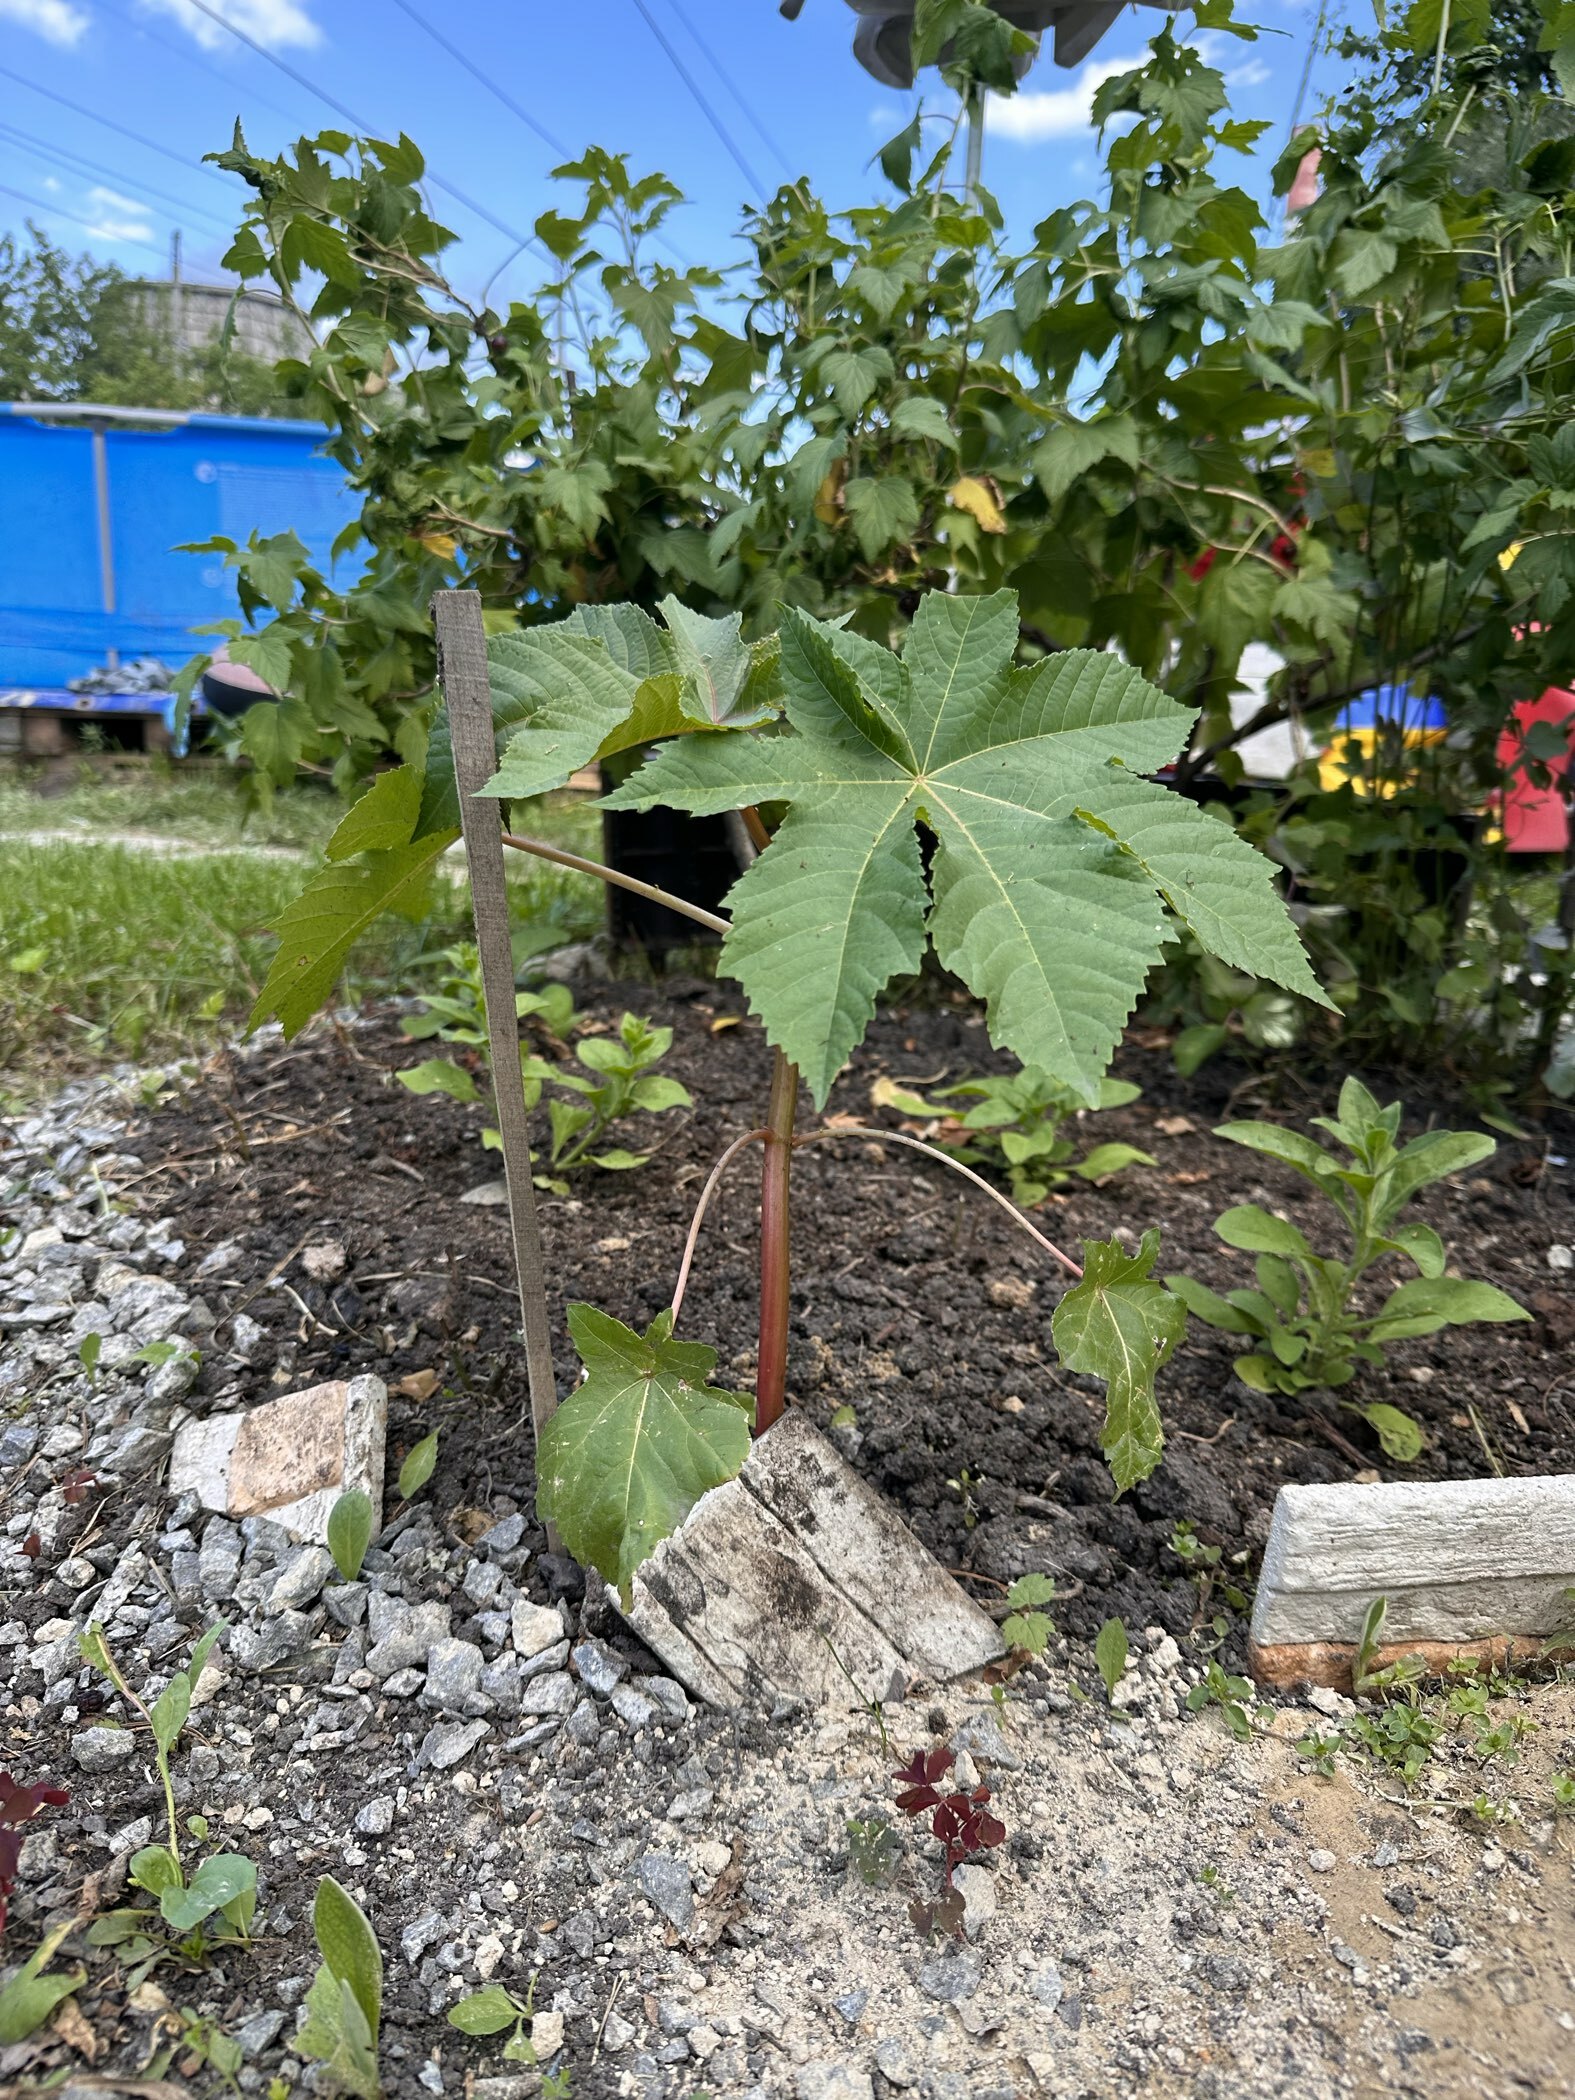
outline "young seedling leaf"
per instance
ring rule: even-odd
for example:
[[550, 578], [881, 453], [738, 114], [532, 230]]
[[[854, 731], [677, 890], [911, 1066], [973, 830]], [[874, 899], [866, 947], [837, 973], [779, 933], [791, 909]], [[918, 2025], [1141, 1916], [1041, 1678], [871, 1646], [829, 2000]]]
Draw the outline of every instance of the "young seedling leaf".
[[160, 1751], [167, 1756], [180, 1734], [189, 1713], [193, 1687], [191, 1679], [184, 1671], [175, 1675], [150, 1710], [150, 1718], [156, 1743]]
[[1128, 1637], [1123, 1623], [1119, 1617], [1111, 1617], [1102, 1624], [1095, 1641], [1095, 1660], [1108, 1695], [1112, 1697], [1126, 1667], [1129, 1651]]
[[330, 1876], [324, 1876], [319, 1883], [313, 1910], [314, 1933], [325, 1964], [340, 1983], [348, 1987], [374, 2041], [379, 2030], [383, 1972], [381, 1953], [369, 1920], [346, 1890]]
[[581, 1386], [559, 1407], [543, 1434], [538, 1455], [538, 1512], [556, 1525], [574, 1558], [597, 1569], [627, 1599], [634, 1571], [662, 1539], [675, 1530], [701, 1494], [738, 1474], [748, 1452], [753, 1403], [747, 1396], [710, 1387], [717, 1352], [703, 1345], [672, 1340], [670, 1312], [659, 1315], [643, 1336], [586, 1304], [569, 1307], [569, 1327], [587, 1374]]
[[326, 1528], [327, 1543], [339, 1573], [349, 1583], [358, 1578], [372, 1534], [373, 1524], [373, 1507], [369, 1496], [361, 1489], [349, 1489], [337, 1498], [330, 1512]]
[[400, 1083], [418, 1097], [441, 1092], [464, 1104], [476, 1102], [479, 1089], [470, 1074], [451, 1060], [443, 1058], [432, 1058], [414, 1066], [400, 1069], [396, 1075]]
[[214, 1913], [256, 1887], [256, 1867], [250, 1859], [240, 1854], [215, 1854], [202, 1862], [187, 1885], [166, 1887], [159, 1896], [160, 1909], [166, 1923], [176, 1932], [188, 1933]]
[[1159, 1462], [1164, 1442], [1154, 1391], [1155, 1377], [1185, 1331], [1186, 1307], [1151, 1277], [1159, 1246], [1159, 1230], [1150, 1228], [1136, 1253], [1130, 1255], [1116, 1242], [1084, 1242], [1084, 1278], [1061, 1299], [1052, 1316], [1052, 1337], [1066, 1367], [1101, 1378], [1107, 1386], [1107, 1410], [1102, 1443], [1119, 1494], [1148, 1476]]
[[408, 1501], [428, 1482], [435, 1468], [438, 1450], [438, 1432], [432, 1431], [411, 1448], [404, 1461], [398, 1477], [398, 1491], [401, 1498]]
[[474, 2036], [485, 2036], [497, 2033], [517, 2023], [522, 2016], [510, 1993], [500, 1985], [491, 1985], [466, 1997], [448, 2011], [447, 2020], [462, 2032]]
[[1409, 1414], [1387, 1403], [1371, 1403], [1361, 1406], [1356, 1410], [1376, 1433], [1386, 1456], [1400, 1463], [1412, 1463], [1420, 1457], [1425, 1441], [1420, 1425]]
[[[1015, 593], [970, 599], [933, 591], [919, 603], [903, 657], [789, 607], [781, 633], [787, 733], [759, 737], [695, 735], [669, 745], [609, 799], [608, 807], [645, 809], [661, 802], [702, 814], [771, 801], [791, 805], [782, 829], [731, 893], [732, 925], [722, 952], [774, 1043], [801, 1068], [818, 1105], [866, 1029], [879, 991], [895, 975], [917, 969], [928, 934], [942, 960], [987, 1002], [992, 1039], [1052, 1073], [1092, 1106], [1110, 1053], [1165, 938], [1163, 900], [1224, 960], [1323, 1001], [1263, 857], [1182, 798], [1142, 778], [1180, 750], [1193, 716], [1108, 652], [1072, 650], [1015, 671], [1018, 619]], [[927, 881], [914, 828], [922, 820], [938, 841]]]

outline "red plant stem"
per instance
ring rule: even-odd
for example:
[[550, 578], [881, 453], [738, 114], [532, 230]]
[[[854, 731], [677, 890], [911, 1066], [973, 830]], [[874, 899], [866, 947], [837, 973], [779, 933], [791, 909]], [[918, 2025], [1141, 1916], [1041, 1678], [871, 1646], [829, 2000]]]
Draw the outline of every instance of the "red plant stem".
[[700, 1230], [713, 1195], [731, 1161], [747, 1145], [766, 1138], [767, 1132], [761, 1128], [747, 1132], [733, 1141], [714, 1163], [700, 1196], [686, 1239], [671, 1305], [672, 1320], [675, 1327], [682, 1304]]
[[756, 1435], [760, 1434], [781, 1416], [784, 1405], [790, 1301], [789, 1237], [790, 1179], [799, 1070], [777, 1049], [774, 1058], [765, 1133], [761, 1210], [761, 1298], [756, 1400]]

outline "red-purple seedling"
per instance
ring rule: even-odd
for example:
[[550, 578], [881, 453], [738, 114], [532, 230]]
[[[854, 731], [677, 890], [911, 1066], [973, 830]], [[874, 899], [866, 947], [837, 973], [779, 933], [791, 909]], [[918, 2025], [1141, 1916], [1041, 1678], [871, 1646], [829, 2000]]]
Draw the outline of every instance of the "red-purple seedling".
[[944, 1849], [946, 1884], [950, 1887], [954, 1869], [976, 1852], [1001, 1845], [1008, 1834], [1003, 1823], [986, 1809], [992, 1791], [982, 1783], [967, 1791], [944, 1785], [955, 1763], [952, 1753], [943, 1749], [916, 1752], [894, 1775], [901, 1789], [895, 1805], [905, 1815], [918, 1816], [931, 1811], [930, 1829]]
[[21, 1829], [47, 1806], [64, 1807], [70, 1799], [67, 1790], [45, 1785], [22, 1786], [8, 1772], [0, 1771], [0, 1934], [4, 1933], [10, 1897], [15, 1884], [22, 1842]]

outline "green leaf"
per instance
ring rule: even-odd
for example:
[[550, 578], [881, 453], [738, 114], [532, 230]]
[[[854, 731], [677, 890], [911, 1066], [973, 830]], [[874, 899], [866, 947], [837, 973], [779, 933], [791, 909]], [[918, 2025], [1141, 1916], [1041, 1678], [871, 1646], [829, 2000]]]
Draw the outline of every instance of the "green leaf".
[[1001, 1623], [1001, 1637], [1008, 1647], [1035, 1656], [1043, 1654], [1053, 1632], [1053, 1623], [1046, 1613], [1035, 1610], [1011, 1612]]
[[1171, 1274], [1165, 1278], [1166, 1288], [1185, 1305], [1186, 1310], [1209, 1326], [1228, 1333], [1262, 1335], [1262, 1324], [1202, 1284], [1185, 1275]]
[[352, 946], [374, 921], [390, 910], [408, 911], [420, 903], [438, 857], [455, 838], [458, 831], [436, 832], [404, 846], [369, 854], [356, 862], [330, 866], [319, 872], [286, 911], [279, 925], [280, 944], [247, 1025], [253, 1029], [269, 1018], [279, 1019], [287, 1039], [293, 1038], [328, 1000]]
[[181, 1888], [182, 1880], [179, 1864], [166, 1845], [148, 1845], [134, 1854], [128, 1866], [128, 1876], [135, 1886], [159, 1898], [165, 1890]]
[[9, 2046], [26, 2040], [53, 2012], [58, 2005], [86, 1982], [88, 1973], [82, 1968], [51, 1974], [29, 1973], [30, 1963], [0, 1991], [0, 2046]]
[[506, 1988], [494, 1984], [468, 1995], [451, 2008], [446, 2016], [449, 2023], [468, 2035], [485, 2036], [497, 2033], [517, 2023], [523, 2015]]
[[1038, 445], [1032, 457], [1033, 470], [1050, 502], [1057, 503], [1086, 471], [1112, 458], [1135, 469], [1142, 455], [1142, 436], [1132, 416], [1120, 414], [1057, 426]]
[[915, 394], [897, 405], [891, 419], [893, 432], [899, 436], [935, 442], [955, 451], [959, 443], [942, 404], [931, 396]]
[[367, 850], [387, 850], [406, 844], [412, 836], [420, 806], [423, 782], [422, 770], [408, 764], [379, 774], [341, 819], [324, 850], [326, 860], [337, 863]]
[[189, 1677], [183, 1672], [173, 1677], [150, 1711], [150, 1719], [155, 1739], [159, 1748], [166, 1756], [178, 1738], [189, 1714], [193, 1686]]
[[1006, 1594], [1006, 1602], [1015, 1609], [1041, 1606], [1054, 1600], [1056, 1593], [1055, 1581], [1044, 1573], [1032, 1572], [1015, 1580], [1009, 1587]]
[[374, 2042], [380, 2023], [383, 1967], [379, 1946], [369, 1921], [349, 1893], [329, 1875], [319, 1881], [313, 1912], [314, 1933], [325, 1964], [339, 1982], [348, 1987]]
[[1296, 1131], [1261, 1122], [1235, 1122], [1216, 1127], [1213, 1134], [1287, 1164], [1321, 1186], [1336, 1170], [1336, 1160], [1314, 1141]]
[[1177, 1071], [1184, 1077], [1190, 1077], [1229, 1040], [1229, 1032], [1225, 1025], [1202, 1023], [1183, 1028], [1178, 1034], [1172, 1046], [1172, 1059]]
[[472, 1076], [448, 1058], [432, 1058], [414, 1066], [400, 1069], [395, 1075], [401, 1084], [418, 1097], [441, 1092], [462, 1103], [469, 1104], [478, 1100], [478, 1089]]
[[1084, 1242], [1084, 1278], [1061, 1298], [1052, 1316], [1052, 1335], [1061, 1360], [1070, 1369], [1103, 1379], [1107, 1388], [1107, 1409], [1102, 1442], [1119, 1494], [1148, 1476], [1159, 1462], [1163, 1447], [1162, 1427], [1154, 1392], [1154, 1379], [1184, 1333], [1186, 1314], [1184, 1304], [1151, 1278], [1161, 1235], [1152, 1227], [1131, 1256], [1116, 1242]]
[[[1068, 650], [1022, 672], [1011, 667], [1019, 630], [1015, 595], [1005, 591], [983, 599], [930, 593], [920, 602], [902, 660], [858, 636], [787, 611], [781, 660], [789, 733], [756, 738], [691, 737], [668, 746], [606, 801], [613, 808], [646, 808], [660, 802], [706, 814], [773, 800], [792, 805], [773, 841], [733, 890], [722, 966], [741, 982], [771, 1041], [800, 1066], [818, 1105], [867, 1026], [878, 993], [892, 977], [917, 970], [927, 930], [942, 961], [987, 1002], [992, 1039], [1093, 1103], [1112, 1049], [1167, 935], [1160, 895], [1183, 909], [1206, 947], [1223, 941], [1232, 959], [1319, 996], [1292, 927], [1272, 889], [1269, 865], [1224, 826], [1136, 775], [1167, 763], [1180, 748], [1193, 716], [1109, 653]], [[915, 824], [922, 819], [938, 840], [928, 885], [921, 867]], [[1171, 823], [1167, 804], [1188, 812]]]
[[372, 1534], [374, 1513], [370, 1498], [363, 1489], [350, 1489], [340, 1494], [331, 1509], [326, 1528], [326, 1540], [338, 1571], [346, 1582], [353, 1582], [358, 1578]]
[[1425, 1444], [1423, 1432], [1414, 1419], [1402, 1410], [1385, 1403], [1372, 1403], [1353, 1407], [1354, 1411], [1373, 1428], [1386, 1455], [1400, 1463], [1411, 1463], [1420, 1457]]
[[1422, 1188], [1486, 1160], [1496, 1152], [1496, 1141], [1481, 1132], [1431, 1131], [1404, 1145], [1390, 1170], [1384, 1191], [1383, 1214], [1390, 1217]]
[[846, 482], [842, 498], [860, 549], [867, 560], [874, 561], [897, 543], [906, 540], [918, 527], [920, 516], [918, 500], [911, 483], [901, 476], [886, 474], [879, 477], [856, 477]]
[[1458, 1278], [1421, 1276], [1400, 1285], [1385, 1302], [1366, 1339], [1377, 1342], [1436, 1331], [1443, 1326], [1481, 1322], [1498, 1323], [1528, 1320], [1533, 1316], [1504, 1291], [1484, 1282]]
[[238, 1854], [216, 1854], [203, 1861], [187, 1885], [164, 1888], [158, 1901], [164, 1921], [177, 1933], [189, 1932], [218, 1910], [256, 1887], [256, 1867], [250, 1859]]
[[1444, 1246], [1437, 1232], [1431, 1227], [1421, 1223], [1414, 1223], [1394, 1229], [1379, 1245], [1383, 1250], [1401, 1252], [1413, 1261], [1424, 1278], [1441, 1278], [1447, 1261]]
[[538, 1458], [538, 1510], [544, 1521], [556, 1523], [570, 1552], [584, 1565], [593, 1565], [627, 1599], [633, 1573], [661, 1540], [675, 1530], [702, 1493], [736, 1476], [748, 1452], [753, 1405], [748, 1397], [709, 1386], [717, 1352], [705, 1346], [671, 1339], [671, 1314], [660, 1314], [643, 1337], [587, 1304], [569, 1307], [569, 1327], [587, 1375], [580, 1387], [561, 1405], [543, 1432]]
[[1255, 1204], [1230, 1207], [1216, 1219], [1214, 1227], [1217, 1234], [1227, 1245], [1247, 1251], [1271, 1254], [1289, 1258], [1310, 1258], [1311, 1249], [1299, 1229], [1285, 1220], [1279, 1219]]
[[428, 1482], [435, 1468], [438, 1451], [438, 1431], [432, 1431], [411, 1448], [404, 1461], [398, 1477], [398, 1491], [401, 1498], [408, 1501]]
[[1113, 1694], [1125, 1671], [1129, 1650], [1129, 1642], [1125, 1627], [1119, 1617], [1111, 1617], [1102, 1624], [1095, 1642], [1095, 1660], [1108, 1695], [1113, 1698]]
[[1071, 1170], [1082, 1178], [1092, 1181], [1121, 1171], [1128, 1166], [1138, 1164], [1153, 1166], [1158, 1164], [1153, 1156], [1140, 1149], [1124, 1143], [1106, 1143], [1092, 1149], [1084, 1159]]

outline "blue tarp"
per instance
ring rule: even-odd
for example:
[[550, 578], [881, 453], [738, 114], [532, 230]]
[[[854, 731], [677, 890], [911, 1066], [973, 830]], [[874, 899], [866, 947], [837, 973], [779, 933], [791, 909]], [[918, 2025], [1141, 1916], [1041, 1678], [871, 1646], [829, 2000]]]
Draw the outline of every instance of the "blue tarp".
[[[155, 654], [176, 668], [205, 644], [191, 629], [237, 612], [233, 575], [219, 557], [175, 553], [176, 545], [221, 534], [243, 543], [253, 530], [266, 534], [292, 528], [325, 570], [332, 540], [360, 510], [339, 465], [318, 455], [326, 434], [321, 424], [194, 414], [177, 425], [146, 429], [53, 422], [0, 403], [0, 496], [8, 528], [0, 538], [0, 686], [59, 686], [105, 662], [112, 649], [123, 659]], [[108, 547], [102, 538], [95, 442], [102, 443]]]

